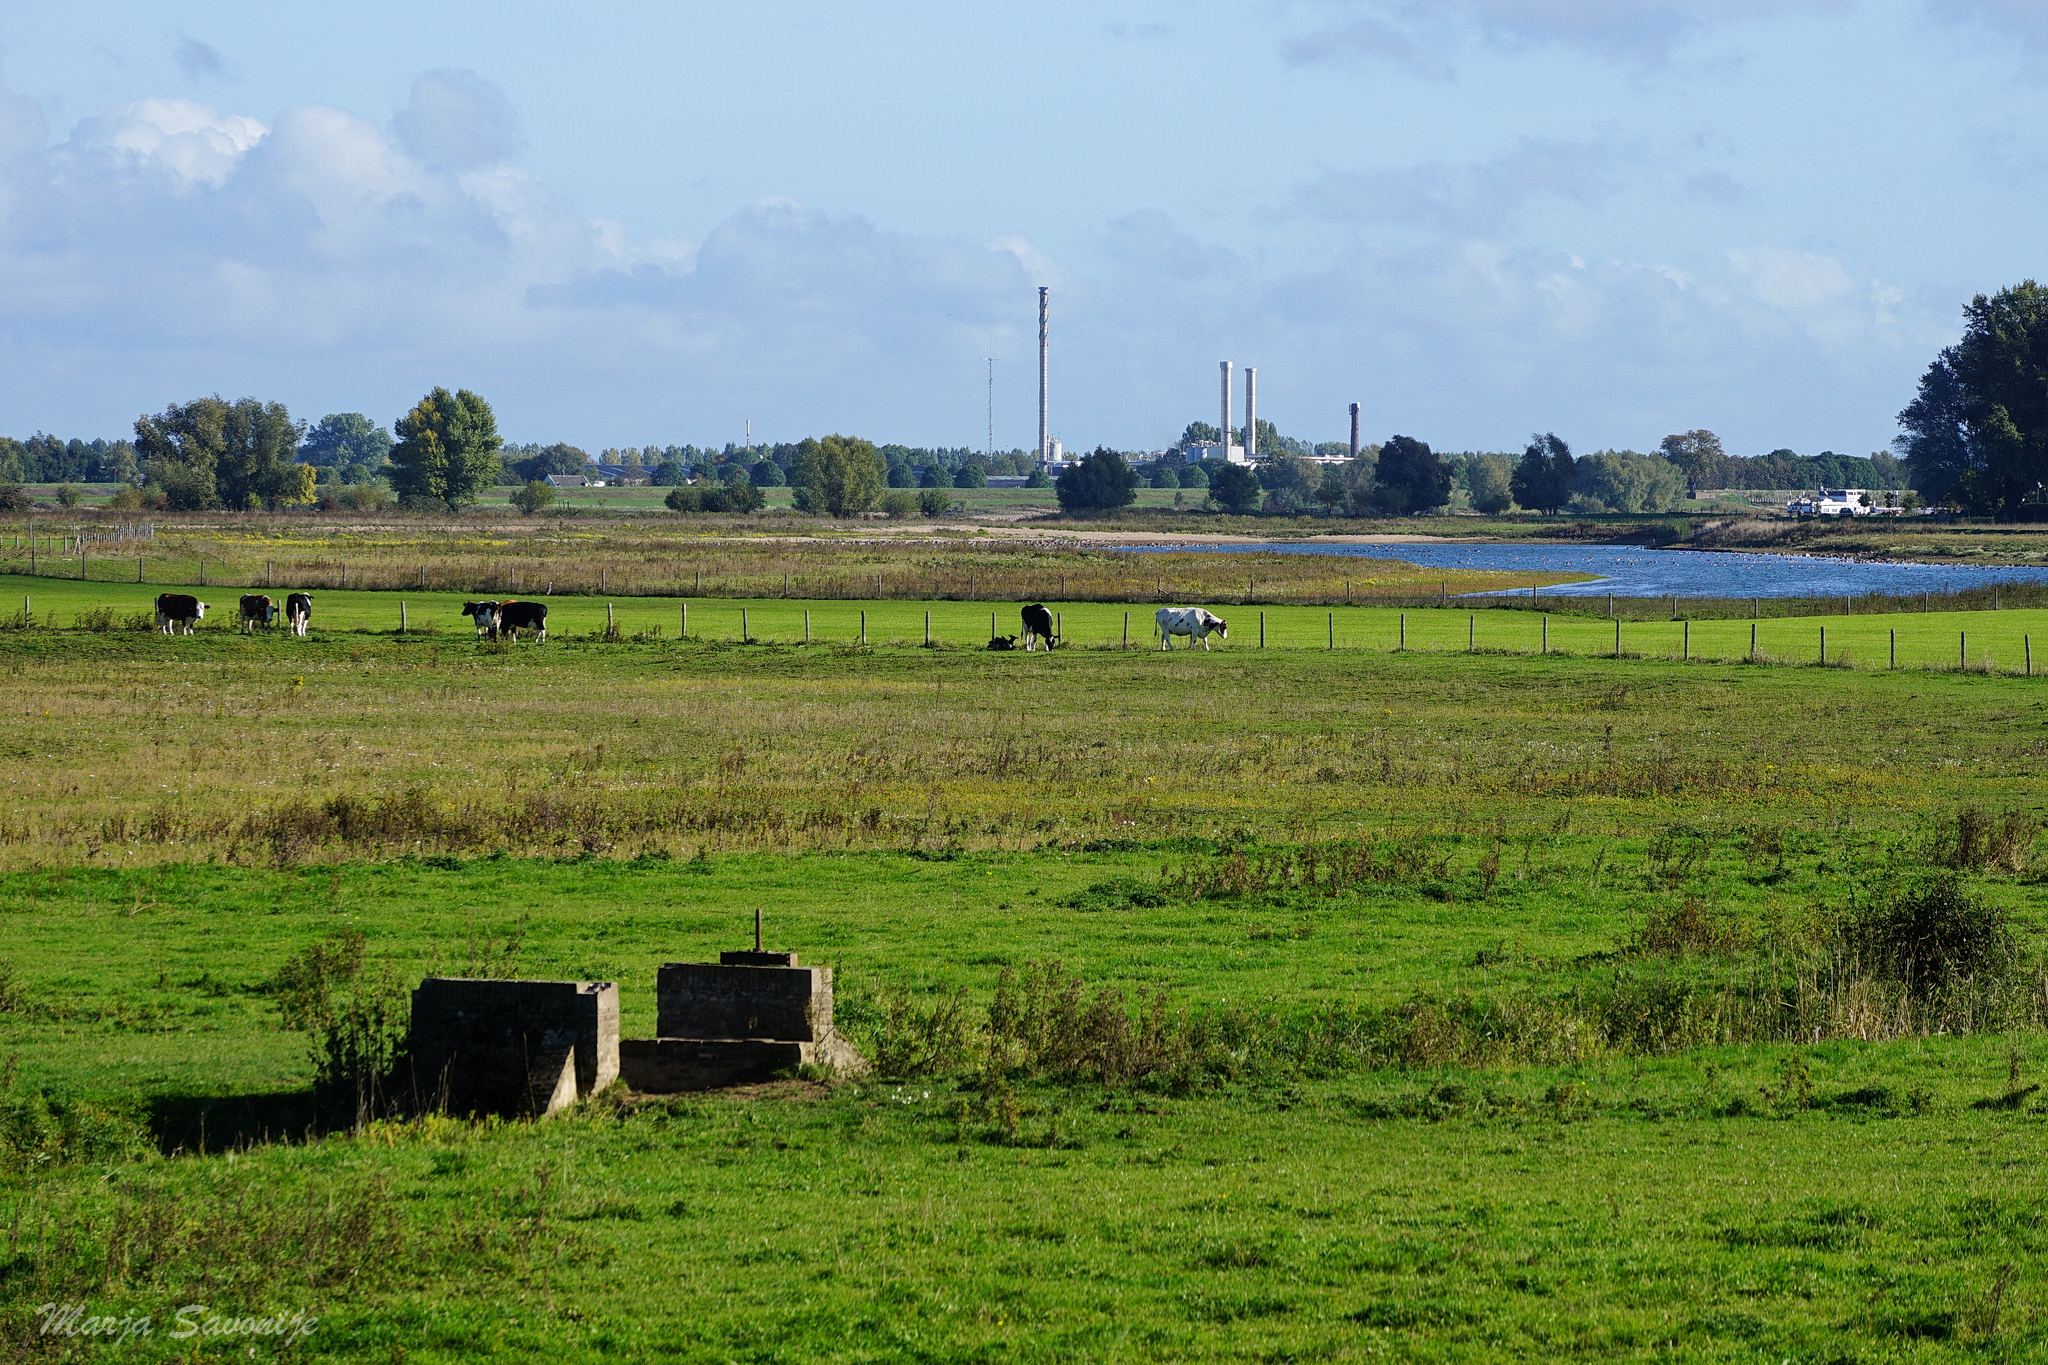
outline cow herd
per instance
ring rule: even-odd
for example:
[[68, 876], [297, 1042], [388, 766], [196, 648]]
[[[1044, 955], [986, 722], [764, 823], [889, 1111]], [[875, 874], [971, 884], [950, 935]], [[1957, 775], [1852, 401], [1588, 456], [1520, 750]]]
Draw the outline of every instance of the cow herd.
[[[546, 641], [547, 604], [523, 601], [473, 601], [464, 603], [459, 613], [472, 620], [479, 639], [520, 638], [522, 631], [538, 642]], [[1189, 650], [1199, 642], [1206, 652], [1210, 635], [1228, 639], [1227, 623], [1220, 617], [1200, 607], [1162, 607], [1154, 614], [1162, 649], [1171, 649], [1174, 637], [1187, 637]], [[155, 627], [165, 635], [192, 634], [197, 622], [203, 619], [209, 605], [188, 594], [164, 593], [155, 598]], [[1049, 651], [1060, 643], [1054, 614], [1042, 604], [1032, 604], [1021, 608], [1021, 648], [1027, 652], [1041, 647]], [[245, 633], [274, 627], [280, 607], [269, 595], [251, 593], [239, 597], [239, 621]], [[301, 638], [306, 635], [312, 612], [312, 594], [294, 591], [284, 598], [281, 611], [288, 631]], [[989, 650], [1017, 649], [1020, 636], [997, 636], [990, 640]]]

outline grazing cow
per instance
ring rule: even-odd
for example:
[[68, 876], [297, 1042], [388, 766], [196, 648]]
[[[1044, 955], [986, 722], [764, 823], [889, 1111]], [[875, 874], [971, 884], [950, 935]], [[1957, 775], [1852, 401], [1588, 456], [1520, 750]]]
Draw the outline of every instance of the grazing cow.
[[987, 646], [989, 651], [1010, 651], [1016, 648], [1016, 636], [997, 636], [992, 638]]
[[1049, 652], [1056, 643], [1053, 617], [1049, 610], [1040, 603], [1024, 607], [1021, 612], [1024, 651], [1030, 651], [1041, 641]]
[[312, 599], [309, 593], [295, 592], [287, 595], [284, 612], [288, 628], [294, 635], [302, 638], [306, 635], [309, 624], [312, 607]]
[[509, 601], [497, 603], [496, 626], [499, 633], [508, 633], [517, 641], [521, 630], [533, 631], [537, 640], [544, 643], [546, 636], [546, 620], [548, 609], [545, 603]]
[[167, 635], [182, 633], [191, 634], [197, 621], [203, 618], [208, 605], [191, 595], [165, 593], [155, 599], [155, 619], [157, 629]]
[[476, 630], [477, 638], [481, 639], [488, 635], [495, 639], [497, 632], [497, 611], [499, 604], [495, 601], [471, 601], [463, 604], [460, 613], [472, 619]]
[[256, 594], [245, 594], [239, 598], [240, 621], [245, 633], [252, 633], [259, 624], [267, 630], [271, 627], [276, 613], [276, 606], [268, 595]]
[[1227, 625], [1223, 619], [1202, 608], [1194, 607], [1163, 607], [1156, 612], [1156, 620], [1161, 640], [1161, 649], [1171, 649], [1171, 637], [1178, 635], [1189, 636], [1189, 650], [1199, 641], [1206, 652], [1209, 648], [1207, 637], [1212, 633], [1227, 640]]

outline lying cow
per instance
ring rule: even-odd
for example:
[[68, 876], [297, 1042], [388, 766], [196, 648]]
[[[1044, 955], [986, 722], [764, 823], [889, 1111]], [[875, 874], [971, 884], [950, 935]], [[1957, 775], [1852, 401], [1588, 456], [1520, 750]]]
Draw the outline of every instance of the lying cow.
[[987, 646], [989, 651], [1011, 651], [1015, 649], [1017, 636], [997, 636], [992, 638]]
[[483, 639], [488, 635], [495, 639], [497, 628], [497, 611], [499, 604], [495, 601], [472, 601], [463, 603], [460, 613], [472, 619], [478, 639]]
[[252, 633], [259, 624], [268, 630], [272, 625], [276, 612], [275, 602], [267, 595], [257, 594], [245, 594], [239, 598], [239, 614], [241, 625], [245, 633]]
[[1056, 643], [1053, 615], [1043, 604], [1032, 604], [1021, 609], [1023, 648], [1027, 652], [1032, 650], [1038, 642], [1042, 641], [1045, 649], [1050, 651]]
[[306, 635], [309, 624], [312, 607], [312, 599], [309, 593], [295, 592], [288, 595], [285, 603], [284, 614], [288, 629], [296, 636], [302, 638]]
[[1171, 649], [1171, 638], [1178, 635], [1190, 637], [1189, 650], [1199, 641], [1206, 652], [1209, 648], [1207, 637], [1212, 634], [1227, 640], [1227, 625], [1223, 619], [1202, 608], [1186, 607], [1165, 607], [1158, 610], [1155, 617], [1161, 640], [1160, 649]]
[[191, 634], [197, 621], [203, 618], [209, 605], [190, 595], [165, 593], [159, 596], [154, 603], [156, 628], [168, 636], [179, 633]]
[[546, 638], [546, 620], [548, 609], [545, 603], [510, 601], [497, 603], [495, 618], [496, 632], [510, 635], [514, 640], [518, 640], [520, 631], [525, 630], [533, 632], [537, 641], [544, 642]]

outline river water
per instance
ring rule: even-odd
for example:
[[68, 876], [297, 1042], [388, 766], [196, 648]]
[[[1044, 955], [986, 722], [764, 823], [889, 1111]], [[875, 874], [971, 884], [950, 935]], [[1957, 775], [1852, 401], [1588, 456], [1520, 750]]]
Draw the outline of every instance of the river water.
[[1556, 544], [1422, 544], [1376, 545], [1286, 542], [1232, 545], [1128, 546], [1137, 551], [1261, 551], [1393, 559], [1444, 570], [1499, 570], [1525, 572], [1576, 572], [1600, 575], [1595, 581], [1541, 588], [1545, 596], [1712, 597], [1814, 597], [1940, 593], [1989, 587], [1996, 582], [2048, 583], [2048, 568], [1871, 562], [1803, 556], [1654, 549], [1620, 545]]

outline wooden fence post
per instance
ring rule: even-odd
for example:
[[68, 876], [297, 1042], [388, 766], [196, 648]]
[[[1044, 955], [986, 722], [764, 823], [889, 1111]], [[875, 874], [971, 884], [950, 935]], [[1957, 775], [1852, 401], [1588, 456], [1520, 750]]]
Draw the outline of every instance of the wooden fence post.
[[1689, 662], [1690, 654], [1690, 622], [1688, 618], [1683, 625], [1682, 661]]
[[606, 635], [608, 639], [613, 638], [616, 633], [616, 629], [613, 602], [607, 601], [607, 624]]
[[811, 614], [809, 609], [805, 609], [803, 614], [804, 628], [804, 638], [807, 645], [812, 642]]
[[864, 647], [867, 642], [867, 636], [866, 621], [867, 613], [863, 608], [860, 613], [859, 643]]
[[1398, 647], [1401, 652], [1406, 650], [1406, 615], [1404, 611], [1399, 617], [1399, 643]]
[[687, 602], [680, 605], [680, 617], [679, 640], [687, 637], [688, 629], [688, 611]]
[[1262, 610], [1259, 614], [1259, 648], [1262, 650], [1266, 648], [1266, 613]]
[[1889, 633], [1889, 667], [1893, 669], [1897, 668], [1896, 628], [1892, 628]]
[[[1126, 611], [1123, 616], [1123, 631], [1122, 648], [1127, 650], [1129, 646], [1130, 613]], [[994, 617], [992, 612], [992, 635]]]
[[1468, 652], [1472, 652], [1476, 646], [1476, 612], [1468, 616]]
[[750, 634], [748, 614], [748, 609], [743, 607], [741, 611], [742, 619], [742, 630], [741, 643], [746, 644], [750, 638]]
[[924, 614], [924, 646], [929, 648], [932, 640], [931, 631], [931, 610], [926, 610]]
[[1621, 620], [1617, 617], [1614, 621], [1614, 636], [1613, 657], [1617, 659], [1621, 657]]
[[1749, 661], [1755, 663], [1757, 655], [1757, 630], [1756, 623], [1752, 621], [1750, 634]]
[[1550, 623], [1548, 614], [1544, 614], [1542, 618], [1542, 653], [1547, 656], [1548, 652], [1549, 628]]
[[1823, 666], [1827, 664], [1826, 636], [1826, 628], [1824, 624], [1819, 627], [1819, 663]]
[[1967, 632], [1963, 631], [1959, 633], [1959, 668], [1967, 672]]
[[405, 601], [401, 599], [399, 603], [400, 622], [399, 633], [403, 634], [407, 633], [408, 627], [407, 610]]

